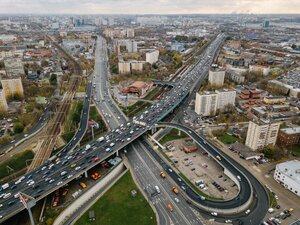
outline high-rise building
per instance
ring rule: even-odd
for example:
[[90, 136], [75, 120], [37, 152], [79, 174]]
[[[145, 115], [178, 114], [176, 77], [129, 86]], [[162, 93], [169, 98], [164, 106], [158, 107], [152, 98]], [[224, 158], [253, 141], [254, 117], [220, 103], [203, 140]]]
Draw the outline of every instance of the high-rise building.
[[6, 97], [5, 93], [3, 89], [0, 89], [0, 113], [2, 112], [6, 112], [8, 108], [7, 101], [6, 102]]
[[209, 92], [207, 92], [203, 94], [196, 93], [195, 111], [196, 113], [203, 116], [210, 116], [215, 115], [217, 108], [217, 102], [218, 94]]
[[209, 79], [208, 77], [209, 82], [212, 86], [216, 86], [219, 87], [223, 86], [224, 82], [225, 74], [225, 70], [220, 68], [211, 68], [209, 71]]
[[135, 36], [135, 32], [133, 28], [130, 28], [126, 29], [126, 37], [129, 38], [134, 38]]
[[227, 106], [232, 105], [232, 106], [235, 105], [236, 91], [232, 90], [225, 89], [223, 90], [216, 90], [217, 95], [218, 93], [217, 105], [217, 109], [223, 111]]
[[130, 63], [131, 67], [131, 71], [142, 71], [143, 69], [143, 67], [144, 61], [131, 61]]
[[126, 43], [126, 48], [129, 53], [137, 52], [137, 42], [132, 40], [127, 40]]
[[146, 62], [150, 63], [151, 64], [152, 64], [158, 61], [159, 53], [159, 51], [157, 50], [153, 50], [155, 51], [147, 52], [146, 55]]
[[287, 128], [280, 129], [278, 136], [278, 139], [279, 143], [285, 146], [288, 146], [300, 144], [300, 126], [297, 127]]
[[119, 62], [118, 64], [119, 74], [127, 74], [131, 72], [130, 66], [130, 62]]
[[260, 120], [255, 122], [251, 121], [249, 123], [246, 140], [246, 146], [250, 147], [253, 150], [260, 150], [264, 148], [266, 146], [274, 146], [276, 142], [279, 129], [280, 125], [280, 122], [271, 122], [267, 120]]
[[196, 95], [195, 108], [195, 112], [200, 115], [205, 116], [211, 116], [215, 115], [217, 110], [223, 111], [226, 110], [226, 107], [231, 105], [234, 106], [235, 104], [236, 92], [237, 91], [224, 89], [225, 90], [218, 90], [214, 92], [210, 92], [198, 93]]
[[264, 22], [263, 20], [263, 28], [267, 28], [271, 25], [270, 24], [269, 20], [265, 20]]

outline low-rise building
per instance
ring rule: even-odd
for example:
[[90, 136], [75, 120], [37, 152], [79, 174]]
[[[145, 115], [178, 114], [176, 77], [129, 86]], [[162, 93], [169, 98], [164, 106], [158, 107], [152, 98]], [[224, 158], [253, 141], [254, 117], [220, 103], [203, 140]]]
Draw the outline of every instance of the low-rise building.
[[259, 120], [257, 121], [250, 121], [249, 123], [246, 140], [245, 144], [253, 150], [260, 150], [262, 149], [266, 146], [274, 146], [276, 142], [280, 124], [279, 122], [271, 122], [267, 120]]
[[270, 66], [266, 66], [255, 64], [254, 65], [250, 65], [249, 67], [249, 71], [252, 72], [260, 72], [265, 76], [269, 75], [270, 71]]
[[227, 72], [227, 76], [229, 79], [230, 80], [238, 84], [241, 84], [245, 82], [245, 76], [243, 76], [237, 72], [232, 70], [228, 70]]
[[269, 104], [273, 104], [284, 103], [286, 100], [287, 99], [283, 96], [267, 96], [269, 97], [264, 97], [263, 100], [264, 103]]
[[280, 129], [280, 130], [278, 134], [278, 142], [284, 146], [288, 146], [300, 144], [300, 126], [291, 128], [286, 128]]
[[285, 188], [296, 194], [298, 196], [300, 196], [300, 161], [296, 160], [293, 160], [285, 162], [276, 165], [276, 168], [274, 174], [274, 179]]

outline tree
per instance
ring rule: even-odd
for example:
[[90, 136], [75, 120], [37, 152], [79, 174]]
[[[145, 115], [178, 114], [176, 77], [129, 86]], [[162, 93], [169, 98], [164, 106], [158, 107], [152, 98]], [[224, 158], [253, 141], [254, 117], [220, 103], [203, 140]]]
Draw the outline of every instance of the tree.
[[49, 80], [50, 84], [54, 86], [58, 85], [57, 84], [57, 75], [56, 74], [52, 74]]
[[42, 60], [41, 65], [43, 67], [47, 67], [49, 64], [47, 60]]
[[22, 123], [18, 122], [15, 123], [13, 128], [15, 133], [22, 133], [24, 129], [24, 127]]

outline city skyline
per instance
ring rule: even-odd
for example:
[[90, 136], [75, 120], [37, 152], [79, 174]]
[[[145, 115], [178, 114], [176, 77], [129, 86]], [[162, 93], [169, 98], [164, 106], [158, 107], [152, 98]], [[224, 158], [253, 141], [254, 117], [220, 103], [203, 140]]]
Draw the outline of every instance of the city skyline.
[[109, 0], [105, 1], [101, 0], [48, 0], [1, 0], [0, 7], [0, 14], [13, 14], [17, 13], [28, 14], [91, 14], [221, 14], [242, 13], [265, 14], [278, 14], [282, 13], [287, 14], [296, 14], [300, 13], [300, 2], [296, 0], [291, 0], [286, 5], [286, 1], [280, 0], [270, 1], [272, 0], [256, 0], [252, 1], [248, 0], [230, 0], [225, 2], [219, 0], [215, 1], [201, 0], [203, 1], [189, 0], [182, 1], [176, 0], [160, 0], [152, 2], [144, 0], [137, 1], [135, 0], [119, 0], [115, 1]]

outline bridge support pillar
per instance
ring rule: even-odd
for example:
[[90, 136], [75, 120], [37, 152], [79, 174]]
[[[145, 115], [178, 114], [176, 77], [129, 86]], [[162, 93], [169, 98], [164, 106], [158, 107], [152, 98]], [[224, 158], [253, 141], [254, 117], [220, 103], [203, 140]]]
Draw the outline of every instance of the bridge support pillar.
[[88, 175], [86, 170], [84, 174], [85, 178], [88, 178]]
[[119, 156], [119, 151], [117, 151], [116, 154], [116, 156]]
[[155, 131], [157, 130], [155, 127], [151, 129], [151, 135], [152, 135], [157, 132]]
[[181, 130], [178, 130], [178, 136], [181, 136]]

